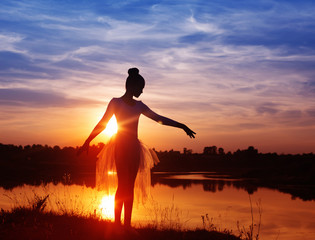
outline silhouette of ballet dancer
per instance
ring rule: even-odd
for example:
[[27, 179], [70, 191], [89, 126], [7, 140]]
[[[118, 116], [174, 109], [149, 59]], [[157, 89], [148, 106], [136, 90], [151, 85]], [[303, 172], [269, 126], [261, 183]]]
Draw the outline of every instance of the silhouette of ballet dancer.
[[[142, 94], [145, 84], [145, 80], [139, 73], [138, 68], [132, 68], [127, 71], [129, 75], [126, 80], [126, 92], [121, 98], [113, 98], [109, 103], [105, 114], [95, 127], [78, 152], [79, 154], [84, 151], [88, 151], [90, 142], [100, 133], [104, 130], [111, 117], [115, 115], [118, 125], [118, 129], [117, 133], [103, 149], [98, 156], [96, 180], [100, 184], [106, 182], [106, 178], [102, 178], [102, 176], [107, 176], [109, 169], [115, 169], [117, 173], [118, 185], [115, 196], [115, 223], [121, 225], [121, 215], [123, 205], [124, 207], [124, 225], [130, 228], [134, 194], [135, 180], [139, 177], [141, 184], [149, 183], [150, 188], [150, 170], [158, 160], [153, 151], [149, 151], [138, 139], [138, 121], [141, 114], [161, 124], [183, 129], [189, 137], [194, 138], [196, 133], [183, 124], [160, 115], [154, 112], [141, 101], [137, 101], [133, 97], [137, 98]], [[140, 174], [144, 176], [141, 180]]]

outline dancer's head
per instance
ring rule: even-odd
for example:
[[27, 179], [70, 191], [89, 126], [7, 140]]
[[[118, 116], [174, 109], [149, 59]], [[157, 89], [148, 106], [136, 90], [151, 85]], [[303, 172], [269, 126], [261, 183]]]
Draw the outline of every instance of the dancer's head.
[[145, 81], [143, 77], [139, 74], [139, 69], [135, 68], [130, 68], [128, 71], [129, 76], [127, 77], [126, 82], [126, 90], [132, 93], [134, 95], [132, 96], [138, 97], [140, 96], [145, 85]]

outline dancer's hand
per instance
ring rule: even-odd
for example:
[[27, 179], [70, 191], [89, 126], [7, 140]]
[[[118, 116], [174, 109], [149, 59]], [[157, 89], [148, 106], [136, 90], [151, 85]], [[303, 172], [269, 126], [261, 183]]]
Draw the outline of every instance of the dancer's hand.
[[77, 153], [78, 157], [81, 153], [82, 155], [82, 152], [86, 151], [88, 155], [89, 147], [89, 142], [86, 141], [79, 149]]
[[195, 134], [197, 134], [185, 125], [183, 125], [183, 129], [190, 138], [195, 138]]

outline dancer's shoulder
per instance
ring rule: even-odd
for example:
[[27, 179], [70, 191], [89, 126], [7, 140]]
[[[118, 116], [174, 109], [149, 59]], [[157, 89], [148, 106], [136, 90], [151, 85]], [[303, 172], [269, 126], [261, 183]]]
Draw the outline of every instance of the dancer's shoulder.
[[137, 101], [137, 103], [139, 107], [140, 108], [142, 113], [147, 111], [149, 108], [146, 104], [141, 101]]
[[115, 97], [111, 99], [109, 103], [113, 103], [113, 104], [117, 103], [121, 101], [121, 98], [116, 97], [115, 99]]
[[119, 98], [112, 98], [108, 103], [108, 107], [113, 108], [114, 107], [115, 108], [119, 103]]
[[147, 106], [140, 100], [135, 100], [137, 105], [141, 107]]

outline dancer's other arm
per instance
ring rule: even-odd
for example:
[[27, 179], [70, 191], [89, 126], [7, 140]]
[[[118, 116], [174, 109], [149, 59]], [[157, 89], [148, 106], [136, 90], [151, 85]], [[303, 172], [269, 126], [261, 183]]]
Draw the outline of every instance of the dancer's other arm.
[[195, 134], [197, 134], [189, 128], [184, 124], [178, 122], [168, 118], [160, 115], [151, 110], [149, 107], [144, 104], [143, 105], [143, 111], [142, 113], [149, 118], [161, 124], [179, 128], [183, 129], [190, 138], [195, 138]]
[[78, 151], [78, 155], [82, 153], [83, 151], [87, 151], [88, 154], [89, 146], [90, 142], [99, 134], [105, 129], [108, 122], [112, 116], [114, 111], [113, 110], [113, 103], [112, 99], [109, 103], [109, 104], [104, 115], [94, 128], [87, 139], [85, 140], [84, 144], [80, 147]]

